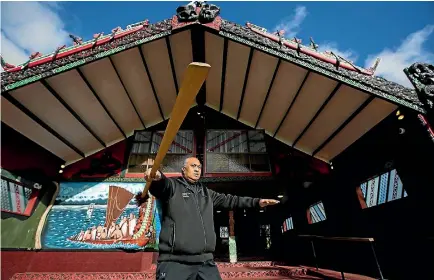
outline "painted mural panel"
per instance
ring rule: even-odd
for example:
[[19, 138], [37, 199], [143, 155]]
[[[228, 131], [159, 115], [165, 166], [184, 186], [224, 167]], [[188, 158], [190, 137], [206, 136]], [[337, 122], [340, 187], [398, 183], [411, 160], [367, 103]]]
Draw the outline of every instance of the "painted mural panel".
[[104, 182], [65, 182], [60, 184], [60, 191], [55, 204], [48, 215], [47, 222], [43, 235], [42, 248], [57, 249], [133, 249], [157, 249], [160, 230], [161, 207], [158, 201], [152, 196], [139, 207], [135, 203], [134, 195], [144, 188], [144, 183]]

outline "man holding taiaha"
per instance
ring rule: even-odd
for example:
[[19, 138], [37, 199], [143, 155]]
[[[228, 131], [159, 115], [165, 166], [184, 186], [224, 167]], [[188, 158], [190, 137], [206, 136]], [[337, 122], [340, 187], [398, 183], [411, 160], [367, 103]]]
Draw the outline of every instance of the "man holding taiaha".
[[162, 207], [161, 231], [159, 238], [159, 256], [156, 275], [156, 280], [184, 280], [191, 279], [216, 280], [221, 279], [218, 269], [213, 259], [216, 242], [216, 235], [214, 229], [213, 212], [214, 208], [233, 209], [264, 207], [276, 204], [280, 202], [272, 199], [262, 199], [221, 194], [209, 189], [199, 182], [202, 167], [200, 162], [196, 157], [186, 158], [182, 171], [182, 178], [168, 178], [158, 171], [155, 176], [151, 178], [151, 168], [145, 172], [145, 179], [152, 182], [149, 190], [151, 194], [161, 201]]

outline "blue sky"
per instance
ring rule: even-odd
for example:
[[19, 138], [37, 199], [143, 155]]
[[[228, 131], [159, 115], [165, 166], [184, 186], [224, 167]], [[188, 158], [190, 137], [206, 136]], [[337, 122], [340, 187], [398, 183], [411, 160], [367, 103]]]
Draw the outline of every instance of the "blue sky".
[[[401, 70], [416, 61], [428, 62], [434, 64], [434, 2], [224, 2], [210, 1], [221, 7], [221, 14], [223, 18], [242, 24], [248, 21], [273, 31], [284, 28], [286, 37], [300, 37], [307, 45], [311, 36], [322, 50], [331, 50], [339, 53], [363, 67], [370, 67], [377, 56], [382, 59], [376, 74], [410, 87], [409, 82]], [[1, 53], [8, 63], [18, 64], [26, 61], [29, 54], [36, 51], [47, 53], [64, 44], [71, 45], [68, 34], [72, 33], [85, 39], [90, 39], [94, 33], [103, 32], [107, 35], [114, 27], [123, 26], [147, 19], [154, 22], [171, 17], [175, 12], [177, 6], [189, 3], [185, 2], [1, 2]]]

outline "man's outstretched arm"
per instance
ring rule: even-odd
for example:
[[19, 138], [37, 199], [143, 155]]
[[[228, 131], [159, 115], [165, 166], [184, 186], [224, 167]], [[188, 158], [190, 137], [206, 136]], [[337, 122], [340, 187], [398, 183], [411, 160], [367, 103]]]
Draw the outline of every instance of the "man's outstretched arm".
[[230, 210], [238, 208], [247, 208], [264, 207], [269, 205], [273, 205], [279, 203], [279, 201], [270, 199], [263, 199], [247, 197], [238, 197], [240, 196], [222, 194], [211, 190], [208, 190], [213, 200], [214, 207], [219, 208], [230, 209]]
[[[172, 183], [162, 172], [158, 171], [157, 172], [154, 178], [152, 178], [152, 183], [149, 189], [149, 191], [152, 195], [158, 199], [162, 200], [166, 200], [170, 199], [173, 195], [174, 191], [174, 188]], [[150, 178], [150, 169], [148, 169], [145, 173], [145, 180], [147, 180], [147, 182]]]

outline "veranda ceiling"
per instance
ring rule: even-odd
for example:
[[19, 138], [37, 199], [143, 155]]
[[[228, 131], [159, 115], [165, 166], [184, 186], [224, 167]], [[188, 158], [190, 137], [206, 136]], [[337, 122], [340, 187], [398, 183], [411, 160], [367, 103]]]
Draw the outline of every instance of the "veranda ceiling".
[[[194, 45], [200, 43], [192, 39], [192, 32], [189, 28], [89, 63], [2, 94], [2, 121], [62, 159], [69, 164], [122, 140], [131, 135], [136, 130], [149, 127], [169, 118], [185, 68], [193, 59]], [[338, 155], [397, 108], [397, 104], [366, 92], [253, 47], [230, 39], [206, 28], [203, 40], [204, 60], [212, 66], [205, 88], [206, 105], [253, 128], [264, 129], [267, 134], [308, 154], [327, 162]]]

